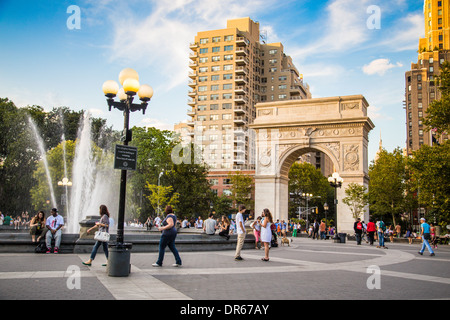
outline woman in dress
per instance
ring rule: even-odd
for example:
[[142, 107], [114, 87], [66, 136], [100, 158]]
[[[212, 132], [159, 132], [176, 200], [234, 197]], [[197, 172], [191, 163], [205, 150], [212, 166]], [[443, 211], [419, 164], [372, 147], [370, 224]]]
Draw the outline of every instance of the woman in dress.
[[[109, 217], [110, 215], [108, 210], [106, 206], [105, 205], [101, 205], [99, 209], [100, 214], [101, 216], [100, 221], [95, 223], [95, 226], [87, 230], [87, 234], [88, 234], [94, 229], [98, 228], [98, 231], [105, 232], [109, 232]], [[85, 262], [83, 262], [84, 265], [91, 266], [92, 262], [95, 258], [99, 247], [100, 247], [101, 244], [107, 260], [108, 260], [108, 242], [100, 241], [96, 241], [92, 250], [91, 255], [89, 260]], [[106, 267], [106, 264], [101, 265]]]
[[271, 242], [272, 238], [271, 226], [273, 223], [273, 218], [269, 210], [267, 208], [263, 210], [262, 216], [264, 219], [261, 225], [261, 241], [264, 245], [265, 257], [260, 260], [264, 261], [269, 261], [269, 251], [270, 247], [269, 246]]
[[173, 212], [172, 206], [167, 206], [165, 209], [166, 218], [162, 221], [161, 226], [157, 229], [162, 232], [159, 244], [159, 255], [158, 259], [156, 263], [152, 264], [153, 267], [162, 267], [165, 251], [166, 245], [171, 250], [175, 258], [175, 264], [171, 265], [174, 267], [180, 267], [182, 264], [182, 262], [178, 252], [175, 246], [175, 240], [177, 235], [177, 231], [176, 224], [177, 218]]

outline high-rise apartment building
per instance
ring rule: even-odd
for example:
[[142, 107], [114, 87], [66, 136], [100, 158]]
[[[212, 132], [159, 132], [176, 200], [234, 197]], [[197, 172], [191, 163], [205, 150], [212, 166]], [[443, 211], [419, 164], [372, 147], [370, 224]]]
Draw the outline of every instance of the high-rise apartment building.
[[190, 44], [190, 72], [188, 110], [187, 115], [192, 118], [186, 123], [190, 128], [189, 134], [197, 145], [202, 148], [204, 161], [210, 166], [211, 172], [218, 171], [231, 172], [235, 170], [254, 170], [254, 145], [248, 127], [256, 117], [255, 103], [267, 101], [281, 101], [293, 99], [305, 99], [311, 97], [308, 85], [303, 82], [302, 76], [294, 65], [291, 58], [285, 54], [282, 43], [266, 44], [260, 37], [259, 23], [247, 18], [227, 20], [227, 28], [216, 30], [198, 32], [194, 42]]
[[424, 144], [430, 145], [441, 142], [449, 137], [446, 134], [438, 138], [433, 131], [427, 131], [423, 124], [423, 119], [426, 115], [427, 108], [433, 100], [438, 100], [442, 97], [435, 81], [440, 72], [440, 66], [446, 61], [450, 61], [450, 1], [424, 0], [424, 6], [425, 28], [425, 38], [419, 39], [419, 48], [418, 63], [411, 63], [411, 70], [405, 73], [406, 93], [405, 105], [406, 113], [407, 140], [406, 144], [408, 156]]

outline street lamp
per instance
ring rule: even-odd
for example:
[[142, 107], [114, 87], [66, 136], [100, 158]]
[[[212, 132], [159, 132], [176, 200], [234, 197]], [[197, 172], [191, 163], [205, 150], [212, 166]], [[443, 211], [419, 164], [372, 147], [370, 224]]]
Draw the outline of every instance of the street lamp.
[[307, 193], [303, 193], [302, 196], [306, 198], [306, 211], [307, 217], [306, 226], [306, 230], [308, 233], [307, 229], [308, 230], [309, 225], [308, 214], [309, 216], [308, 207], [308, 202], [309, 198], [311, 198], [314, 196], [311, 194]]
[[68, 199], [68, 187], [72, 187], [72, 182], [66, 177], [65, 177], [60, 181], [58, 181], [57, 185], [65, 188], [65, 194], [61, 195], [61, 205], [63, 206], [64, 210], [63, 209], [63, 214], [66, 214], [66, 208], [68, 212], [69, 211], [69, 207], [67, 199]]
[[337, 196], [337, 188], [341, 188], [343, 181], [344, 181], [342, 177], [340, 177], [338, 172], [334, 172], [331, 177], [328, 178], [328, 181], [330, 184], [335, 190], [335, 195], [334, 199], [336, 218], [335, 224], [336, 226], [335, 235], [335, 239], [338, 238], [337, 227], [337, 221], [338, 217], [337, 212], [337, 207], [338, 203]]
[[[325, 202], [323, 206], [325, 213], [325, 224], [327, 224], [327, 213], [329, 209], [329, 207], [327, 203]], [[327, 228], [326, 230], [326, 235], [327, 233]]]
[[[110, 112], [113, 107], [123, 112], [124, 116], [124, 127], [122, 139], [124, 145], [127, 146], [132, 137], [132, 133], [129, 129], [129, 118], [130, 112], [138, 111], [142, 110], [143, 115], [153, 94], [153, 89], [148, 85], [140, 85], [138, 72], [130, 68], [126, 68], [121, 71], [119, 75], [119, 81], [123, 88], [119, 88], [119, 84], [113, 80], [109, 80], [104, 83], [102, 87], [104, 93], [107, 98], [107, 102]], [[111, 254], [108, 266], [111, 275], [113, 269], [117, 266], [116, 264], [120, 259], [124, 264], [124, 268], [129, 271], [129, 264], [125, 263], [128, 258], [129, 262], [129, 250], [132, 245], [124, 243], [124, 226], [125, 206], [126, 190], [127, 170], [121, 169], [121, 175], [118, 220], [116, 244], [110, 244], [119, 254], [126, 251], [128, 256], [124, 259], [117, 257], [118, 261], [112, 261], [117, 258], [115, 254]], [[140, 97], [141, 104], [134, 104], [133, 101], [136, 94]], [[120, 276], [127, 276], [129, 272], [119, 272]], [[118, 96], [119, 101], [114, 101], [115, 96]]]

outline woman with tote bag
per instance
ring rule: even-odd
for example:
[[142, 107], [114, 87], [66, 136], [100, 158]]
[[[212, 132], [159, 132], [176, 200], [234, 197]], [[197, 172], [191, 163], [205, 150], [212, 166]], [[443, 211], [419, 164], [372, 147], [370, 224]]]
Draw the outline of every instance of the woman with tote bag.
[[[105, 205], [101, 205], [99, 210], [101, 217], [99, 222], [96, 222], [95, 226], [87, 230], [87, 235], [94, 229], [99, 228], [94, 238], [96, 240], [89, 260], [83, 263], [84, 265], [91, 266], [92, 262], [95, 258], [99, 247], [101, 244], [106, 257], [108, 260], [108, 250], [109, 232], [108, 234], [109, 228], [109, 217], [110, 215], [108, 210]], [[107, 266], [104, 263], [103, 266]]]

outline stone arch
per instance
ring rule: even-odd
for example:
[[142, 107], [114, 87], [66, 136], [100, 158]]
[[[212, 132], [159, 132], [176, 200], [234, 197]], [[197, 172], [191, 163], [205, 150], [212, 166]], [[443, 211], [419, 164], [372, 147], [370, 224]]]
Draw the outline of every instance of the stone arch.
[[[270, 208], [276, 219], [288, 220], [288, 184], [289, 180], [288, 175], [290, 168], [300, 155], [312, 151], [320, 151], [330, 158], [335, 168], [344, 179], [343, 187], [337, 191], [338, 207], [338, 228], [340, 232], [352, 232], [354, 220], [349, 209], [340, 201], [344, 196], [344, 190], [349, 183], [354, 182], [364, 185], [368, 188], [368, 158], [367, 154], [368, 140], [368, 133], [375, 127], [367, 114], [368, 103], [362, 95], [352, 96], [314, 99], [269, 103], [261, 103], [256, 105], [257, 116], [250, 128], [256, 131], [255, 201], [255, 213], [265, 208]], [[364, 218], [368, 218], [368, 207]]]

